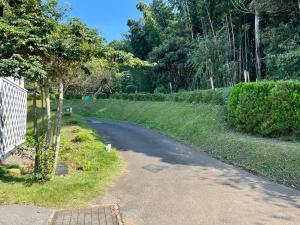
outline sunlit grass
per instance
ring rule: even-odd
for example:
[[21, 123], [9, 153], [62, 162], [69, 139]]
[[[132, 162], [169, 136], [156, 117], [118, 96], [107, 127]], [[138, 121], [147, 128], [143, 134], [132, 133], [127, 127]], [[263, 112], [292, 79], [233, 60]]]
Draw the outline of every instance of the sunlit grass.
[[[0, 204], [33, 204], [44, 207], [63, 208], [74, 208], [81, 207], [87, 204], [89, 200], [103, 193], [106, 189], [121, 173], [124, 167], [123, 161], [118, 155], [116, 151], [106, 152], [105, 147], [99, 136], [86, 125], [80, 117], [76, 116], [64, 119], [64, 126], [62, 130], [62, 138], [60, 160], [68, 164], [70, 174], [64, 177], [56, 177], [52, 180], [43, 184], [37, 183], [29, 184], [26, 180], [25, 176], [10, 176], [7, 172], [7, 167], [0, 167]], [[29, 130], [32, 129], [32, 121], [30, 120], [31, 112], [29, 112]], [[75, 141], [75, 137], [79, 137], [80, 141]], [[78, 125], [72, 125], [76, 120]]]

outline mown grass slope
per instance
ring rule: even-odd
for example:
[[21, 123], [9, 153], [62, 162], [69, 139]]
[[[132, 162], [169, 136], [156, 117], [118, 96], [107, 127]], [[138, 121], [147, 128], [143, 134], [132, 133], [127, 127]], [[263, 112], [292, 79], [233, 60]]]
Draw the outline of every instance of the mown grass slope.
[[100, 100], [88, 102], [84, 102], [79, 100], [68, 101], [67, 105], [73, 107], [75, 112], [86, 117], [95, 117], [133, 122], [159, 131], [167, 135], [175, 138], [194, 147], [226, 162], [245, 169], [274, 181], [300, 189], [300, 142], [288, 142], [275, 139], [263, 138], [256, 137], [235, 132], [226, 126], [224, 107], [220, 106], [205, 104], [195, 104], [168, 102], [140, 102], [121, 100]]

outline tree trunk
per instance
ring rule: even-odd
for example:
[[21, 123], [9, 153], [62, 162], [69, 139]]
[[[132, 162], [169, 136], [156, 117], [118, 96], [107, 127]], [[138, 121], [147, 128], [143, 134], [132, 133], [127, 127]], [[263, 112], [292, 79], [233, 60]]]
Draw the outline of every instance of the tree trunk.
[[42, 123], [44, 127], [45, 116], [44, 105], [44, 93], [43, 84], [44, 86], [43, 81], [40, 85], [41, 100], [41, 104], [42, 114]]
[[234, 66], [233, 71], [234, 69], [233, 73], [234, 71], [233, 80], [234, 84], [238, 83], [238, 71], [237, 60], [238, 56], [236, 56], [236, 40], [235, 36], [233, 23], [232, 21], [232, 17], [231, 12], [229, 15], [231, 31], [232, 35], [233, 54], [234, 58], [234, 64], [233, 64]]
[[34, 169], [35, 173], [38, 173], [40, 168], [40, 158], [39, 154], [40, 154], [39, 150], [39, 146], [37, 134], [37, 86], [35, 82], [34, 86], [33, 95], [33, 126], [34, 138], [36, 139], [37, 145], [35, 147], [35, 160]]
[[59, 84], [59, 95], [58, 106], [56, 116], [56, 127], [55, 146], [55, 155], [53, 165], [53, 172], [52, 177], [54, 177], [56, 172], [58, 161], [59, 152], [60, 148], [61, 134], [61, 130], [62, 116], [63, 110], [64, 92], [64, 88], [63, 79], [64, 78], [60, 77]]
[[40, 144], [39, 142], [35, 148], [35, 158], [34, 171], [35, 173], [39, 173], [40, 171]]
[[[53, 125], [53, 129], [51, 130], [53, 130], [52, 134], [53, 144], [55, 147], [56, 143], [56, 126], [57, 128], [56, 124], [57, 120], [56, 122], [57, 119], [56, 120], [52, 122], [55, 123]], [[56, 111], [57, 111], [59, 107], [59, 103], [58, 99], [56, 99], [57, 103], [56, 104]], [[57, 118], [57, 116], [55, 117]]]
[[37, 135], [37, 88], [36, 84], [34, 84], [33, 99], [33, 129], [34, 135]]
[[51, 140], [51, 105], [50, 101], [49, 86], [49, 81], [47, 78], [45, 85], [45, 92], [46, 108], [47, 126], [46, 146], [46, 152], [48, 153], [50, 148]]
[[190, 23], [186, 26], [188, 26], [191, 32], [191, 37], [193, 41], [194, 37], [193, 25], [190, 12], [188, 3], [186, 2], [188, 1], [185, 2], [186, 6], [186, 11], [188, 19], [188, 23]]
[[[231, 61], [231, 57], [230, 53], [233, 53], [234, 52], [231, 38], [231, 31], [230, 33], [231, 28], [230, 27], [228, 15], [226, 15], [226, 23], [227, 35], [228, 41], [227, 39], [228, 44], [228, 48], [230, 48], [229, 53], [228, 55], [227, 53], [226, 62], [228, 70], [228, 74], [232, 74], [228, 77], [225, 78], [230, 81], [228, 82], [231, 83], [232, 83], [234, 78], [233, 79], [232, 73], [233, 75], [233, 71], [232, 68], [229, 63]], [[229, 84], [230, 86], [232, 85], [230, 84]]]
[[244, 39], [245, 43], [245, 52], [244, 50], [245, 54], [245, 61], [244, 70], [247, 70], [248, 72], [248, 52], [247, 37], [247, 32], [246, 30], [244, 35], [246, 36], [244, 36], [245, 40]]
[[262, 66], [261, 49], [261, 45], [260, 28], [260, 17], [259, 13], [257, 9], [255, 9], [255, 37], [256, 61], [256, 66], [257, 80], [263, 79], [262, 78]]
[[248, 71], [246, 70], [244, 70], [244, 79], [245, 83], [249, 83], [250, 81], [250, 76]]
[[238, 82], [241, 82], [242, 78], [242, 74], [243, 68], [242, 70], [243, 64], [243, 62], [242, 55], [243, 57], [242, 52], [242, 36], [240, 32], [240, 39], [239, 54], [239, 71]]
[[201, 20], [203, 34], [204, 37], [207, 37], [207, 34], [206, 29], [203, 22], [202, 17]]
[[211, 88], [214, 89], [215, 89], [214, 84], [213, 77], [210, 77]]
[[208, 16], [209, 21], [214, 38], [215, 37], [215, 33], [212, 19], [209, 11], [207, 7], [206, 9]]
[[97, 99], [97, 95], [102, 92], [102, 87], [100, 87], [93, 95], [93, 99]]

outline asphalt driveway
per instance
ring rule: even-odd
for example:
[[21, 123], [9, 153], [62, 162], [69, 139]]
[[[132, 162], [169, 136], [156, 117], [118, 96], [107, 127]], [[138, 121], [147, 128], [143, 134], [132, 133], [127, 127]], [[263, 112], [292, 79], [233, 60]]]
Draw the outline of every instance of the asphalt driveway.
[[300, 225], [300, 192], [268, 181], [223, 163], [187, 146], [153, 131], [134, 125], [123, 122], [117, 122], [101, 120], [90, 120], [91, 125], [100, 133], [107, 143], [111, 143], [115, 147], [120, 149], [120, 154], [128, 162], [127, 170], [122, 176], [108, 191], [104, 196], [95, 200], [91, 203], [97, 205], [118, 203], [128, 224], [141, 225], [243, 225], [251, 224], [256, 225]]

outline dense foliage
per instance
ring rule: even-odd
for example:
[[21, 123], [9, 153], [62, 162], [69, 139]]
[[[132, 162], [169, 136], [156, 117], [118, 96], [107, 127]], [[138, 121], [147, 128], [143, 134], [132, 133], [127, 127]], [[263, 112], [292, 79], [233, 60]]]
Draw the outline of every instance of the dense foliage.
[[233, 0], [229, 1], [217, 0], [152, 0], [149, 4], [139, 3], [136, 8], [144, 14], [141, 19], [128, 21], [129, 31], [124, 41], [112, 43], [117, 47], [131, 52], [139, 58], [151, 61], [154, 65], [151, 71], [151, 78], [153, 89], [162, 86], [168, 89], [178, 90], [183, 89], [193, 90], [193, 89], [230, 86], [248, 79], [245, 72], [249, 72], [251, 81], [266, 79], [300, 79], [300, 45], [300, 9], [298, 0]]
[[241, 130], [249, 132], [256, 133], [267, 136], [290, 135], [295, 135], [300, 134], [300, 82], [290, 81], [280, 82], [266, 82], [246, 84], [240, 84], [234, 87], [234, 88], [229, 99], [228, 106], [229, 120], [231, 124]]
[[[90, 28], [77, 18], [64, 19], [67, 12], [66, 8], [61, 7], [58, 0], [50, 0], [46, 1], [34, 0], [12, 1], [0, 0], [1, 9], [4, 9], [4, 14], [0, 18], [0, 76], [23, 77], [28, 81], [27, 86], [34, 91], [29, 98], [33, 100], [33, 117], [34, 128], [30, 136], [34, 141], [36, 153], [35, 168], [35, 175], [38, 180], [45, 180], [55, 175], [60, 148], [62, 117], [64, 113], [64, 95], [68, 88], [67, 99], [70, 95], [78, 97], [89, 94], [99, 97], [100, 92], [105, 90], [110, 93], [116, 91], [122, 91], [122, 81], [126, 80], [125, 71], [130, 68], [151, 66], [151, 64], [141, 60], [130, 53], [105, 45], [105, 39], [100, 36], [97, 30]], [[42, 101], [43, 113], [38, 113], [37, 101], [39, 97]], [[51, 110], [50, 100], [57, 100], [57, 108]], [[55, 117], [50, 111], [56, 112]], [[39, 124], [39, 115], [42, 122]]]

